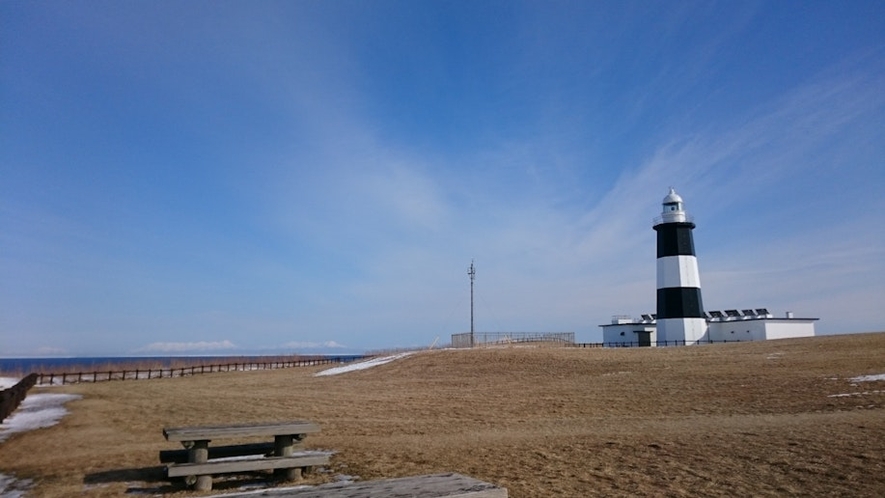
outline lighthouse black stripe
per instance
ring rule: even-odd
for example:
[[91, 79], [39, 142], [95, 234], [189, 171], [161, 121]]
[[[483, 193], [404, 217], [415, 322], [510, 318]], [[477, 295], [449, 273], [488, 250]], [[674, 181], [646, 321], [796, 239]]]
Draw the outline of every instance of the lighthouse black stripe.
[[700, 288], [684, 287], [657, 288], [657, 320], [671, 318], [704, 318], [702, 301]]
[[692, 233], [691, 230], [695, 227], [694, 223], [686, 222], [663, 223], [654, 227], [657, 232], [657, 258], [672, 256], [685, 255], [695, 255]]

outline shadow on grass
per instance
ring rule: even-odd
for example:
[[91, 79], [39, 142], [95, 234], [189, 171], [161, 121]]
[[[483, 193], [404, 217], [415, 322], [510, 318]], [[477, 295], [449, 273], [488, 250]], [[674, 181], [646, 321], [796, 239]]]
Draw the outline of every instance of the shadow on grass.
[[88, 486], [98, 486], [116, 483], [123, 483], [127, 484], [126, 494], [167, 493], [184, 488], [184, 482], [170, 482], [165, 473], [165, 467], [161, 466], [138, 468], [109, 470], [87, 474], [84, 478], [84, 484]]
[[[164, 466], [109, 470], [87, 474], [84, 478], [84, 484], [88, 486], [99, 486], [117, 483], [125, 483], [127, 487], [126, 494], [165, 494], [188, 489], [183, 478], [174, 478], [170, 480], [166, 475]], [[266, 489], [282, 484], [274, 479], [272, 474], [261, 472], [249, 472], [236, 475], [215, 476], [212, 489], [221, 491], [236, 489], [243, 490]]]

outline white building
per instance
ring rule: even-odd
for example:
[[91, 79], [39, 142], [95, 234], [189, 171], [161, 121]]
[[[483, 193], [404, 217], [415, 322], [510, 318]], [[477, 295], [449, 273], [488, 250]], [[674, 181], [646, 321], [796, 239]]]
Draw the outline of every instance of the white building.
[[641, 320], [633, 319], [631, 316], [612, 316], [612, 324], [600, 325], [603, 329], [603, 342], [605, 346], [614, 347], [649, 346], [657, 345], [658, 341], [656, 320], [649, 315], [643, 315]]
[[735, 309], [727, 310], [723, 312], [715, 311], [709, 313], [708, 325], [709, 335], [711, 342], [739, 341], [752, 340], [752, 341], [802, 337], [811, 337], [815, 335], [814, 323], [818, 318], [795, 318], [792, 312], [786, 312], [785, 317], [774, 317], [768, 310], [764, 309], [745, 309], [740, 312]]
[[793, 313], [787, 311], [783, 317], [774, 317], [766, 308], [757, 309], [730, 310], [705, 312], [706, 333], [705, 338], [692, 343], [684, 340], [671, 340], [658, 339], [656, 315], [642, 315], [640, 319], [627, 316], [614, 316], [610, 324], [599, 325], [603, 328], [603, 344], [608, 347], [655, 346], [754, 341], [789, 338], [811, 337], [815, 335], [814, 324], [819, 318], [806, 318], [794, 317]]

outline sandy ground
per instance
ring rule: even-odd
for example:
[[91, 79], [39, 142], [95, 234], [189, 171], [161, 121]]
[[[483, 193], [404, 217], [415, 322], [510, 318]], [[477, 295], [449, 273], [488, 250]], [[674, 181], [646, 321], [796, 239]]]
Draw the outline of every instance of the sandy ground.
[[[323, 431], [306, 439], [308, 448], [336, 450], [330, 470], [311, 476], [307, 482], [325, 482], [340, 474], [369, 479], [454, 471], [507, 487], [512, 497], [581, 496], [885, 496], [885, 333], [696, 347], [649, 349], [514, 348], [419, 352], [373, 368], [326, 376], [315, 376], [323, 367], [267, 371], [216, 373], [188, 378], [122, 381], [35, 390], [83, 396], [66, 404], [70, 412], [55, 426], [12, 435], [0, 447], [0, 472], [31, 484], [31, 496], [198, 495], [164, 480], [157, 457], [159, 450], [176, 448], [162, 438], [162, 427], [301, 419], [319, 422]], [[261, 479], [216, 480], [215, 493], [234, 491], [246, 484], [273, 485]]]

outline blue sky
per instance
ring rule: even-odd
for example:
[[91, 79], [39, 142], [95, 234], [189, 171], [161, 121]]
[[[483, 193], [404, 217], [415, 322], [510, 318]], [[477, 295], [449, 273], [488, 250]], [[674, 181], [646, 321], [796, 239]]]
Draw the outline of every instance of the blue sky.
[[469, 329], [469, 264], [475, 259], [477, 331], [575, 331], [579, 341], [598, 341], [611, 316], [655, 311], [655, 235], [651, 224], [670, 185], [678, 189], [696, 222], [695, 239], [706, 309], [768, 307], [772, 312], [819, 318], [818, 333], [885, 331], [885, 3], [878, 1], [826, 2], [631, 2], [399, 1], [193, 2], [3, 1], [0, 12], [0, 356], [351, 351], [425, 345]]

